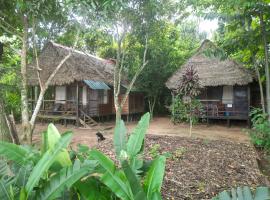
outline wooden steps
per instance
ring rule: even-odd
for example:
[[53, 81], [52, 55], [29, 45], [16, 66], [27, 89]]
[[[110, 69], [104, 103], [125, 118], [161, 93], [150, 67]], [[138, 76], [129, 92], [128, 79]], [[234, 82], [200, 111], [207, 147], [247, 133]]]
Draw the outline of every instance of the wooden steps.
[[91, 117], [81, 110], [80, 111], [81, 115], [82, 115], [79, 119], [80, 124], [85, 128], [89, 128], [89, 129], [98, 125], [98, 123]]

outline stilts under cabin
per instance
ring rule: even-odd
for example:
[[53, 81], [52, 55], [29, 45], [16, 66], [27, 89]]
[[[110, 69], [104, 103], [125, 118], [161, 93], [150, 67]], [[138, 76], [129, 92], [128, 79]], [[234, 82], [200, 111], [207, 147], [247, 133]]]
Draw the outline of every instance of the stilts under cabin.
[[203, 110], [199, 113], [199, 117], [207, 120], [207, 122], [212, 119], [228, 120], [226, 121], [230, 127], [230, 120], [246, 120], [249, 124], [249, 112], [251, 106], [258, 104], [258, 98], [251, 97], [251, 94], [256, 93], [258, 88], [255, 83], [254, 85], [252, 72], [243, 67], [242, 65], [231, 59], [222, 59], [216, 56], [211, 56], [207, 55], [207, 51], [212, 51], [218, 48], [210, 40], [205, 40], [195, 54], [178, 70], [173, 74], [171, 78], [167, 81], [166, 85], [171, 91], [174, 96], [182, 81], [182, 75], [188, 67], [192, 67], [197, 72], [202, 89], [200, 94], [197, 98], [203, 104]]
[[[106, 119], [114, 116], [115, 112], [114, 106], [113, 89], [113, 79], [114, 67], [112, 62], [86, 53], [75, 50], [72, 52], [72, 56], [67, 60], [56, 74], [49, 86], [48, 90], [44, 98], [38, 117], [40, 119], [45, 119], [55, 121], [62, 120], [65, 124], [69, 121], [75, 122], [77, 126], [82, 125], [85, 127], [89, 126], [93, 126], [97, 124], [97, 120], [102, 119]], [[29, 81], [31, 89], [31, 96], [30, 101], [32, 108], [34, 108], [39, 94], [39, 81], [37, 78], [37, 70], [39, 70], [41, 83], [44, 84], [45, 82], [61, 61], [71, 50], [70, 48], [51, 42], [49, 42], [44, 48], [39, 56], [39, 67], [42, 69], [37, 69], [34, 61], [28, 68]], [[144, 111], [144, 95], [140, 92], [131, 91], [123, 108], [122, 113], [127, 118], [136, 114], [142, 114]], [[126, 90], [125, 86], [126, 80], [121, 87], [121, 93], [119, 98], [122, 98]]]

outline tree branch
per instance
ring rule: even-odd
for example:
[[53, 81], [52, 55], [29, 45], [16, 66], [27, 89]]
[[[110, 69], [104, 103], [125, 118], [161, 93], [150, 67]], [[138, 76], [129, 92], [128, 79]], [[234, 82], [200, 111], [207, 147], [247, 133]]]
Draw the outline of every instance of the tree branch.
[[70, 48], [70, 50], [68, 54], [64, 57], [55, 69], [51, 74], [45, 83], [44, 86], [43, 90], [41, 90], [37, 101], [36, 106], [33, 113], [30, 121], [31, 127], [32, 131], [33, 130], [37, 115], [40, 109], [42, 102], [43, 99], [46, 91], [53, 78], [54, 78], [57, 73], [61, 68], [66, 61], [71, 57], [72, 53], [77, 45], [79, 37], [80, 31], [78, 30], [74, 44], [72, 48]]
[[41, 69], [39, 65], [39, 61], [37, 53], [36, 42], [35, 38], [36, 32], [35, 18], [33, 18], [32, 29], [33, 29], [32, 33], [33, 43], [33, 52], [35, 57], [36, 63], [36, 67], [37, 75], [41, 91], [42, 89], [43, 91], [43, 87], [42, 82], [40, 76], [40, 71]]
[[146, 57], [148, 49], [148, 38], [146, 35], [146, 40], [144, 52], [143, 57], [143, 62], [141, 66], [135, 74], [127, 89], [123, 99], [122, 100], [121, 104], [121, 108], [123, 107], [131, 90], [137, 78], [141, 72], [145, 67], [147, 65], [148, 61], [146, 61]]
[[0, 24], [0, 28], [1, 26], [4, 30], [12, 35], [16, 35], [18, 38], [22, 40], [23, 38], [23, 36], [19, 33], [17, 31], [13, 26], [8, 23], [3, 19], [3, 14], [1, 18], [0, 16], [0, 20], [2, 21]]

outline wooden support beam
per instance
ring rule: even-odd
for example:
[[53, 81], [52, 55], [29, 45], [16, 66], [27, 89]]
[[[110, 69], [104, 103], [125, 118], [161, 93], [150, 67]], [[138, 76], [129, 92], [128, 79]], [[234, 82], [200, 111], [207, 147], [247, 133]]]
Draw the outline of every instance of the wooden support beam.
[[250, 112], [251, 100], [250, 96], [251, 97], [250, 89], [250, 85], [249, 83], [247, 87], [247, 91], [248, 95], [247, 93], [248, 97], [248, 117], [247, 124], [250, 129], [251, 127], [251, 122], [249, 114]]
[[76, 86], [76, 125], [78, 128], [79, 124], [79, 85], [77, 81]]

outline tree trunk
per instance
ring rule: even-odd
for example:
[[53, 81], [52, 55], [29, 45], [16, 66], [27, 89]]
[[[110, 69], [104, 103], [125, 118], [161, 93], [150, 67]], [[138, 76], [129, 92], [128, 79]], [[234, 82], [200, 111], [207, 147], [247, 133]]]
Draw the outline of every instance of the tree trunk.
[[152, 120], [153, 118], [153, 114], [156, 102], [157, 96], [154, 96], [153, 99], [149, 98], [148, 101], [150, 116]]
[[270, 122], [270, 80], [269, 67], [268, 52], [266, 36], [263, 15], [264, 14], [260, 13], [260, 22], [262, 38], [263, 42], [265, 58], [265, 67], [266, 85], [266, 103], [267, 109], [268, 119]]
[[262, 109], [264, 114], [266, 113], [265, 106], [264, 95], [262, 83], [259, 70], [257, 65], [258, 64], [254, 63], [254, 68], [255, 66], [256, 73], [258, 80], [259, 87], [260, 91], [260, 97]]
[[22, 132], [24, 139], [26, 136], [27, 143], [30, 144], [31, 144], [31, 127], [29, 121], [29, 115], [28, 102], [27, 93], [28, 95], [27, 86], [27, 69], [26, 71], [27, 65], [27, 49], [28, 43], [28, 20], [26, 16], [23, 16], [23, 33], [22, 44], [21, 63], [21, 73], [22, 77], [21, 94], [21, 104], [22, 124]]
[[192, 130], [193, 124], [192, 117], [190, 117], [190, 121], [189, 134], [190, 138], [192, 135]]
[[16, 125], [13, 114], [8, 115], [10, 116], [6, 116], [6, 120], [9, 128], [10, 135], [12, 139], [12, 142], [15, 144], [19, 145], [20, 143], [19, 136], [18, 138], [18, 133], [16, 127]]
[[121, 116], [122, 110], [119, 106], [119, 108], [116, 108], [116, 124], [118, 124], [121, 120]]
[[0, 102], [0, 141], [11, 141], [11, 139], [8, 125], [6, 119], [4, 107], [2, 102]]

